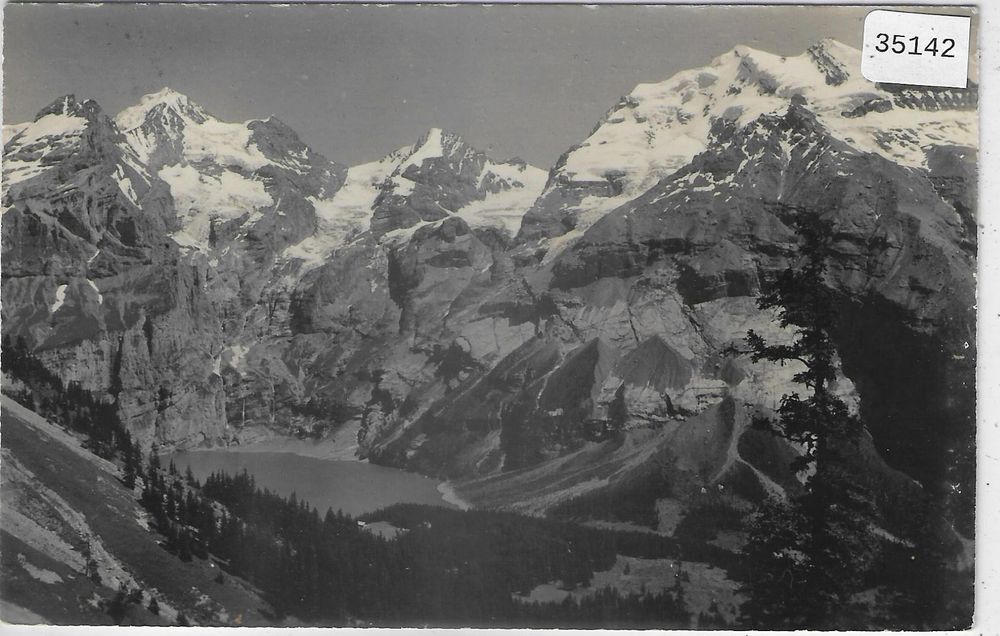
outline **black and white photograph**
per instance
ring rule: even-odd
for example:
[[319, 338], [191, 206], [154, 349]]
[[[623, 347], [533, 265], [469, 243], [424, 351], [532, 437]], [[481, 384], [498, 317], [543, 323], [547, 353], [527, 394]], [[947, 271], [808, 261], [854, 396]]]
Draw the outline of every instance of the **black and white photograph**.
[[[13, 4], [3, 6], [3, 98], [0, 443], [0, 622], [19, 625], [730, 630], [967, 630], [974, 622], [977, 561], [977, 268], [980, 135], [979, 16], [975, 7], [881, 7], [914, 16], [873, 23], [874, 6], [299, 4]], [[947, 15], [966, 38], [920, 26]], [[935, 85], [915, 84], [898, 69], [916, 64]], [[888, 78], [873, 81], [868, 66], [892, 58]]]

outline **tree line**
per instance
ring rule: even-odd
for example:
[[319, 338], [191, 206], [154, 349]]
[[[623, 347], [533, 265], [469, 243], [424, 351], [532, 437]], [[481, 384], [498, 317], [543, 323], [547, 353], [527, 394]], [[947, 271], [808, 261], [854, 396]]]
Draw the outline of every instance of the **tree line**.
[[[13, 398], [43, 416], [83, 435], [85, 446], [103, 458], [120, 462], [122, 484], [133, 492], [140, 485], [139, 501], [151, 516], [153, 526], [164, 538], [160, 545], [183, 561], [213, 558], [226, 572], [256, 584], [276, 613], [327, 624], [411, 625], [415, 624], [494, 625], [572, 623], [570, 608], [600, 614], [599, 624], [611, 626], [639, 621], [659, 625], [688, 625], [686, 610], [663, 594], [620, 595], [612, 590], [562, 604], [535, 604], [514, 598], [545, 582], [560, 581], [569, 588], [588, 583], [594, 572], [612, 567], [617, 554], [666, 559], [678, 553], [675, 541], [649, 533], [611, 531], [503, 512], [450, 510], [426, 506], [396, 506], [368, 516], [367, 521], [386, 521], [407, 531], [391, 541], [367, 531], [351, 516], [329, 510], [323, 515], [295, 496], [283, 497], [257, 486], [252, 475], [213, 473], [201, 484], [189, 472], [182, 476], [172, 461], [164, 466], [155, 451], [145, 457], [119, 418], [114, 401], [102, 401], [74, 382], [67, 386], [34, 355], [23, 338], [3, 338], [2, 370], [22, 382]], [[134, 600], [135, 590], [120, 590], [107, 604], [109, 613], [119, 617]]]
[[119, 418], [116, 404], [96, 398], [75, 381], [66, 384], [34, 355], [22, 335], [12, 339], [9, 333], [3, 336], [0, 352], [0, 370], [23, 383], [20, 388], [5, 388], [5, 392], [17, 402], [44, 417], [84, 436], [86, 447], [97, 455], [105, 459], [125, 458], [130, 455], [141, 457], [141, 450]]
[[[189, 475], [182, 477], [172, 463], [164, 469], [154, 455], [148, 462], [142, 500], [165, 538], [164, 547], [184, 559], [213, 557], [229, 574], [241, 577], [257, 586], [278, 615], [290, 615], [318, 624], [400, 626], [416, 624], [502, 626], [540, 624], [573, 624], [571, 606], [605, 626], [640, 624], [664, 626], [688, 626], [692, 619], [678, 590], [663, 593], [621, 595], [613, 589], [562, 604], [536, 604], [518, 599], [540, 584], [558, 580], [569, 589], [589, 583], [594, 572], [612, 567], [618, 554], [650, 558], [669, 558], [677, 553], [672, 540], [651, 533], [610, 531], [504, 512], [451, 510], [439, 507], [401, 504], [356, 519], [330, 509], [323, 515], [293, 494], [285, 498], [256, 485], [253, 475], [213, 473], [201, 484]], [[389, 540], [366, 529], [365, 524], [384, 521], [403, 531]]]

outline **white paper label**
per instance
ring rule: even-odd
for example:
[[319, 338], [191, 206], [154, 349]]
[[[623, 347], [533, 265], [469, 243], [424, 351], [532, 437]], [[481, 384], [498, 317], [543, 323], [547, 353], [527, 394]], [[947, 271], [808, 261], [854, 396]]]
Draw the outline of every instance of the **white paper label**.
[[874, 82], [962, 88], [967, 87], [970, 28], [970, 17], [876, 10], [868, 14], [865, 21], [861, 68], [864, 77]]

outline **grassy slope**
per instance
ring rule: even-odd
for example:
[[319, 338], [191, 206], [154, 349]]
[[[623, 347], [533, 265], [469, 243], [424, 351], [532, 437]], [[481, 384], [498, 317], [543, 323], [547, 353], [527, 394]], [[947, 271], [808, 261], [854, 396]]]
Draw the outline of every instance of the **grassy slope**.
[[[161, 605], [167, 606], [159, 617], [133, 605], [125, 622], [152, 624], [168, 622], [176, 615], [169, 608], [182, 611], [194, 623], [210, 625], [232, 624], [255, 625], [272, 624], [263, 613], [268, 609], [251, 587], [228, 575], [222, 585], [213, 581], [219, 570], [203, 560], [184, 563], [158, 545], [161, 536], [142, 527], [143, 512], [132, 494], [121, 484], [115, 467], [80, 448], [79, 441], [3, 395], [1, 416], [3, 457], [10, 460], [4, 474], [0, 569], [5, 620], [14, 621], [23, 609], [56, 624], [97, 624], [110, 622], [106, 614], [95, 606], [97, 598], [111, 598], [117, 588], [116, 578], [125, 578], [148, 592], [156, 588]], [[102, 586], [89, 581], [54, 545], [69, 545], [78, 555], [85, 543], [97, 540], [108, 552], [107, 558], [101, 557]], [[39, 569], [54, 573], [62, 580], [51, 582], [52, 576], [38, 576]], [[29, 525], [15, 523], [17, 513], [30, 520]], [[11, 479], [14, 470], [21, 478]]]

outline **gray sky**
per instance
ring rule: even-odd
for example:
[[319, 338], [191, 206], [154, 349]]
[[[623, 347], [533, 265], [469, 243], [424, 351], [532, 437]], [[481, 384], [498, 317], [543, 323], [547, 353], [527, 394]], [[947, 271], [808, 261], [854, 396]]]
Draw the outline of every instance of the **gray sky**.
[[112, 115], [165, 85], [180, 91], [223, 120], [238, 121], [275, 114], [299, 132], [304, 141], [333, 160], [350, 165], [372, 160], [411, 142], [433, 125], [455, 132], [499, 159], [517, 156], [546, 169], [570, 146], [586, 137], [601, 115], [638, 83], [660, 81], [680, 70], [705, 64], [738, 43], [792, 56], [823, 36], [860, 47], [863, 17], [873, 8], [793, 7], [492, 6], [329, 6], [51, 5], [7, 5], [4, 9], [4, 122], [30, 121], [38, 110], [65, 93], [95, 99]]

